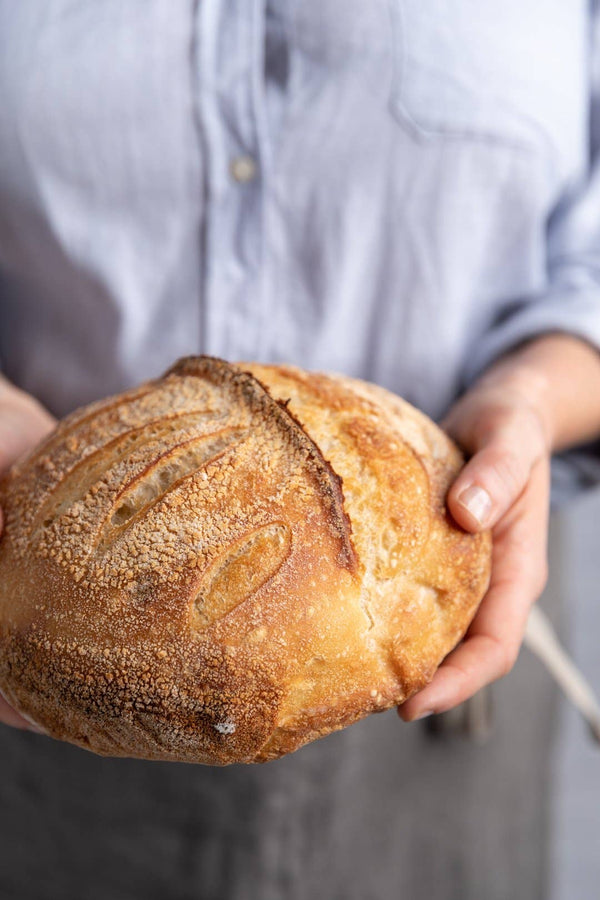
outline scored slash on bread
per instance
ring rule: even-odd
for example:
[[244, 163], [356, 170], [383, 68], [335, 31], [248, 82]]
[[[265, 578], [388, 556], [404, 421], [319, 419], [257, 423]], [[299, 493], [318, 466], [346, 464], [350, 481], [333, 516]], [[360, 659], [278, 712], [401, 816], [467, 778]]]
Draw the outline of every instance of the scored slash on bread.
[[289, 366], [234, 365], [209, 357], [191, 357], [178, 361], [162, 378], [72, 413], [42, 445], [12, 468], [0, 484], [6, 527], [0, 546], [0, 688], [12, 704], [55, 736], [103, 754], [219, 764], [268, 760], [407, 698], [430, 679], [440, 662], [462, 637], [486, 589], [490, 570], [490, 536], [466, 534], [449, 519], [444, 502], [447, 490], [463, 463], [458, 449], [428, 418], [386, 390], [347, 377], [309, 373]]

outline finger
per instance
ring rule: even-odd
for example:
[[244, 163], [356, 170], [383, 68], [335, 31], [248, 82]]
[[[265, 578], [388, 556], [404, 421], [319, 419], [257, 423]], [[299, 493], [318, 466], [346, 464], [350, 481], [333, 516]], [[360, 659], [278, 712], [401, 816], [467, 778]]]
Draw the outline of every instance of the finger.
[[526, 414], [506, 417], [497, 427], [489, 430], [476, 447], [474, 455], [459, 473], [448, 494], [447, 502], [450, 512], [459, 525], [471, 532], [493, 527], [520, 496], [529, 481], [532, 468], [545, 452], [544, 435], [534, 415]]
[[481, 689], [509, 672], [515, 660], [524, 634], [525, 622], [515, 632], [511, 632], [510, 642], [504, 643], [491, 634], [486, 634], [471, 636], [448, 656], [429, 685], [399, 708], [399, 714], [407, 723], [433, 713], [441, 713], [453, 708], [471, 697]]
[[549, 484], [549, 466], [544, 459], [534, 467], [530, 482], [520, 502], [501, 525], [494, 546], [490, 587], [464, 641], [443, 662], [430, 684], [399, 708], [399, 713], [405, 721], [412, 721], [432, 712], [443, 712], [466, 700], [484, 686], [508, 673], [516, 660], [522, 641], [530, 608], [543, 589], [547, 574], [546, 552]]
[[16, 390], [9, 399], [5, 399], [0, 408], [2, 427], [0, 433], [0, 473], [4, 472], [23, 454], [29, 451], [45, 437], [56, 426], [56, 421], [34, 398]]

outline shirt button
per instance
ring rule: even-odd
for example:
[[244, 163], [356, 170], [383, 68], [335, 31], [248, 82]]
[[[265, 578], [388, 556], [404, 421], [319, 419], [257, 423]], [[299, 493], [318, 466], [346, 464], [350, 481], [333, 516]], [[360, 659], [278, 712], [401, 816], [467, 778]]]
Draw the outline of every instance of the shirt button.
[[242, 155], [233, 159], [230, 164], [230, 173], [234, 180], [242, 184], [250, 182], [257, 176], [257, 164], [253, 157], [246, 155]]

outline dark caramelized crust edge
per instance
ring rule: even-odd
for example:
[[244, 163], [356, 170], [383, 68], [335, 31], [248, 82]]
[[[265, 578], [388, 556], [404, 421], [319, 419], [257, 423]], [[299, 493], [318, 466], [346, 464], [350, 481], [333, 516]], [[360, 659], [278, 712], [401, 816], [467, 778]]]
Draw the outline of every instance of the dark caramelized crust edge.
[[316, 478], [319, 488], [328, 504], [332, 528], [341, 542], [340, 563], [352, 572], [357, 572], [358, 562], [352, 539], [352, 526], [344, 505], [342, 478], [335, 472], [317, 445], [308, 434], [301, 423], [289, 410], [287, 403], [274, 399], [266, 386], [249, 372], [218, 357], [204, 356], [181, 357], [164, 375], [194, 375], [221, 387], [225, 386], [241, 394], [247, 404], [260, 415], [276, 422], [280, 429], [288, 435], [293, 446], [305, 454], [306, 460]]

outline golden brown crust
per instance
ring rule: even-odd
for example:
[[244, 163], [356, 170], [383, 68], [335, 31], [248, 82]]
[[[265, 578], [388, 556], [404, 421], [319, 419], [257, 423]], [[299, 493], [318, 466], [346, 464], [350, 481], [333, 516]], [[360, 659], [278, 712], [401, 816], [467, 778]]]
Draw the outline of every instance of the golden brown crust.
[[468, 535], [450, 522], [444, 504], [445, 493], [463, 462], [451, 441], [421, 413], [383, 389], [345, 377], [306, 373], [293, 367], [227, 363], [205, 356], [180, 360], [163, 378], [69, 415], [39, 449], [17, 464], [0, 484], [6, 528], [0, 547], [0, 688], [12, 704], [54, 735], [104, 754], [219, 764], [270, 760], [364, 716], [403, 701], [431, 678], [437, 666], [463, 635], [488, 584], [490, 560], [490, 535]]

